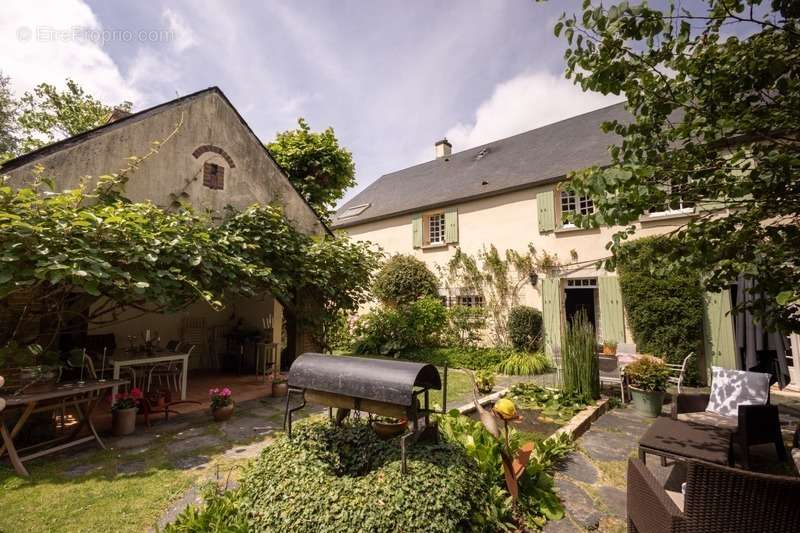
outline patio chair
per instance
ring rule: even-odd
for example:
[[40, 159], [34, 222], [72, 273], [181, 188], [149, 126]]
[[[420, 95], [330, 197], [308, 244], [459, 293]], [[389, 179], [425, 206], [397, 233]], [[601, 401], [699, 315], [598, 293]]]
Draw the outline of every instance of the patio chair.
[[275, 370], [275, 366], [277, 359], [278, 343], [268, 343], [260, 342], [256, 344], [256, 375], [258, 376], [261, 371], [260, 369], [263, 369], [263, 380], [266, 382], [267, 374], [270, 369]]
[[598, 363], [600, 383], [604, 384], [620, 385], [621, 399], [623, 405], [626, 401], [626, 383], [624, 373], [624, 367], [620, 365], [616, 356], [598, 356]]
[[627, 481], [627, 519], [629, 532], [655, 533], [690, 532], [716, 533], [741, 532], [790, 533], [797, 532], [800, 522], [800, 478], [756, 473], [691, 459], [686, 462], [687, 474], [685, 493], [664, 489], [642, 460], [632, 458], [628, 460]]
[[750, 446], [762, 444], [774, 444], [778, 458], [781, 462], [786, 459], [786, 451], [781, 434], [778, 407], [769, 404], [769, 375], [765, 374], [712, 367], [712, 380], [711, 393], [679, 393], [674, 399], [671, 415], [673, 419], [726, 428], [733, 432], [733, 442], [739, 445], [743, 454], [743, 464], [746, 469], [750, 466]]
[[671, 375], [668, 379], [668, 382], [677, 386], [678, 393], [681, 394], [681, 388], [687, 369], [689, 360], [696, 355], [691, 351], [683, 360], [682, 364], [667, 364], [667, 366], [670, 370]]
[[[171, 385], [175, 391], [180, 391], [180, 378], [182, 371], [182, 364], [178, 362], [173, 361], [166, 363], [161, 363], [154, 365], [149, 369], [145, 390], [150, 391], [154, 377], [160, 385], [166, 382], [168, 389]], [[178, 343], [172, 351], [178, 353], [187, 350], [190, 358], [196, 346], [184, 343]]]

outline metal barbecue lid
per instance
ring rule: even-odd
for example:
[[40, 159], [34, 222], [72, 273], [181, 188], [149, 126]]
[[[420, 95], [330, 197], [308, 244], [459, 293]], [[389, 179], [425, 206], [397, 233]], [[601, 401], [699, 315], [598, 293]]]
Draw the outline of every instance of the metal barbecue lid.
[[428, 364], [397, 360], [325, 355], [314, 353], [306, 353], [299, 356], [291, 365], [288, 382], [290, 387], [345, 395], [363, 399], [375, 400], [403, 406], [411, 406], [414, 386], [441, 390], [441, 381], [439, 373], [435, 366]]

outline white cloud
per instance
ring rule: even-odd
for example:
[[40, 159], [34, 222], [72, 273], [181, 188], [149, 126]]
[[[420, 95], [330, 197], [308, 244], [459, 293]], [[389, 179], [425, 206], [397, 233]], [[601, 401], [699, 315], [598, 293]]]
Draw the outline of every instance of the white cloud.
[[180, 53], [190, 48], [194, 47], [198, 44], [198, 40], [193, 30], [184, 18], [184, 17], [172, 9], [168, 8], [163, 10], [162, 17], [167, 21], [168, 29], [171, 33], [171, 42], [176, 51]]
[[128, 83], [113, 60], [102, 48], [102, 27], [89, 6], [81, 0], [50, 0], [33, 3], [25, 0], [3, 2], [3, 15], [0, 19], [0, 49], [4, 58], [0, 67], [4, 74], [11, 77], [14, 90], [18, 95], [30, 89], [43, 81], [62, 87], [66, 78], [73, 78], [90, 93], [106, 103], [115, 104], [125, 100], [140, 102], [143, 98], [141, 93]]
[[[529, 130], [621, 101], [619, 96], [606, 96], [596, 93], [584, 92], [569, 80], [546, 72], [528, 72], [496, 85], [491, 96], [479, 105], [472, 123], [459, 123], [447, 130], [446, 137], [453, 145], [454, 151], [459, 151]], [[429, 148], [426, 152], [428, 159], [433, 148]]]

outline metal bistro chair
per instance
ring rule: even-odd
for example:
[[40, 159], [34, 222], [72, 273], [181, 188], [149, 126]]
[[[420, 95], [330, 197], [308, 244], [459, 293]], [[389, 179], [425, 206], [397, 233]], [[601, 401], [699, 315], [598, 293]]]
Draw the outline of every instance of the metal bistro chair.
[[619, 364], [617, 357], [613, 356], [598, 356], [598, 360], [599, 376], [601, 384], [605, 383], [620, 386], [622, 404], [626, 403], [626, 385], [623, 366]]
[[263, 370], [263, 380], [266, 381], [268, 372], [270, 369], [275, 370], [275, 366], [277, 358], [278, 343], [270, 343], [260, 342], [256, 344], [256, 373], [257, 377]]
[[682, 364], [667, 364], [667, 366], [670, 370], [671, 374], [668, 379], [669, 383], [677, 386], [678, 393], [681, 394], [681, 388], [687, 369], [689, 360], [696, 355], [691, 351], [683, 360]]
[[[176, 361], [171, 361], [167, 363], [160, 363], [153, 366], [149, 369], [145, 390], [150, 391], [154, 376], [161, 386], [165, 381], [168, 388], [180, 392], [180, 378], [183, 371], [182, 364]], [[172, 351], [178, 353], [187, 350], [190, 358], [196, 346], [192, 344], [184, 343], [177, 343]], [[188, 365], [188, 357], [187, 359], [187, 367]]]

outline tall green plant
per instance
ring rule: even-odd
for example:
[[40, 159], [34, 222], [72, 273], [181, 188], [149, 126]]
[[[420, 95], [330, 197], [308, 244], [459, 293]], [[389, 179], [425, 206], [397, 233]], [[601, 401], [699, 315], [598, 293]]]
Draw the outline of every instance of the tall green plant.
[[573, 318], [571, 323], [567, 325], [562, 347], [562, 357], [564, 389], [569, 392], [575, 392], [588, 398], [595, 399], [599, 398], [600, 394], [599, 369], [596, 351], [596, 340], [595, 331], [584, 310], [580, 310]]

